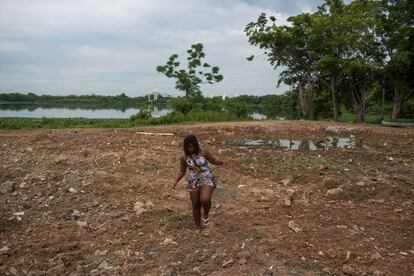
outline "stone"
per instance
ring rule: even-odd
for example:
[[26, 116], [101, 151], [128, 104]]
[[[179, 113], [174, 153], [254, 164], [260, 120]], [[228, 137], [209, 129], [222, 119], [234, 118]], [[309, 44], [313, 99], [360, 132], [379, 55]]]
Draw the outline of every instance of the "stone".
[[96, 250], [95, 252], [95, 256], [105, 256], [108, 252], [108, 250]]
[[64, 274], [65, 270], [65, 268], [64, 264], [61, 264], [57, 265], [47, 270], [47, 274], [52, 275], [60, 275]]
[[3, 182], [0, 187], [0, 194], [3, 194], [1, 195], [12, 193], [14, 190], [14, 183], [9, 180], [4, 182]]
[[145, 204], [143, 202], [137, 201], [139, 202], [134, 203], [134, 210], [137, 214], [138, 215], [139, 215], [145, 212]]
[[284, 201], [284, 206], [290, 207], [291, 205], [291, 200], [288, 198], [287, 197]]
[[230, 267], [234, 262], [235, 261], [231, 258], [223, 262], [222, 267], [225, 268]]
[[4, 247], [0, 248], [0, 253], [3, 254], [7, 254], [9, 251], [9, 247], [7, 246], [2, 246]]
[[251, 254], [249, 250], [247, 249], [243, 249], [245, 250], [242, 250], [238, 252], [237, 252], [236, 256], [240, 259], [246, 259], [246, 260], [250, 258], [251, 256]]
[[351, 251], [346, 251], [346, 259], [345, 257], [346, 261], [349, 261], [351, 257]]
[[346, 274], [352, 275], [356, 274], [355, 271], [355, 269], [351, 266], [349, 264], [345, 264], [342, 268], [342, 271]]
[[371, 259], [376, 260], [382, 259], [382, 255], [378, 252], [375, 252], [375, 253], [371, 255]]
[[9, 271], [12, 275], [18, 275], [18, 270], [16, 268], [12, 267], [11, 267]]
[[80, 182], [81, 178], [78, 171], [70, 171], [69, 173], [64, 176], [64, 182], [71, 184], [76, 184]]
[[76, 218], [77, 218], [81, 216], [81, 212], [80, 211], [75, 209], [74, 211], [73, 209], [72, 216]]
[[149, 209], [156, 207], [155, 206], [155, 205], [151, 200], [147, 200], [145, 204], [145, 206]]
[[289, 221], [288, 226], [288, 227], [296, 233], [298, 233], [302, 231], [302, 230], [297, 223], [296, 223], [292, 220], [293, 221]]
[[339, 185], [338, 179], [337, 181], [336, 179], [329, 177], [323, 179], [322, 183], [325, 188], [330, 189], [337, 188]]
[[80, 154], [82, 157], [86, 157], [89, 156], [90, 153], [87, 149], [83, 148], [80, 150]]
[[342, 194], [343, 193], [343, 189], [340, 187], [336, 188], [330, 189], [326, 192], [326, 196], [329, 197], [336, 197]]
[[77, 221], [76, 224], [81, 227], [86, 228], [88, 226], [87, 222], [81, 221]]
[[63, 216], [62, 216], [64, 220], [72, 220], [73, 218], [73, 217], [72, 213], [64, 213]]
[[173, 241], [174, 240], [170, 237], [166, 237], [165, 240], [160, 244], [177, 244], [177, 242]]
[[290, 179], [289, 178], [285, 178], [287, 179], [284, 179], [281, 181], [284, 186], [286, 186], [290, 183]]
[[67, 190], [71, 193], [77, 193], [77, 190], [75, 188], [71, 187]]
[[194, 273], [201, 274], [201, 268], [199, 267], [194, 267], [192, 270]]
[[107, 262], [105, 261], [103, 261], [99, 264], [98, 269], [99, 269], [103, 270], [108, 269], [109, 266]]

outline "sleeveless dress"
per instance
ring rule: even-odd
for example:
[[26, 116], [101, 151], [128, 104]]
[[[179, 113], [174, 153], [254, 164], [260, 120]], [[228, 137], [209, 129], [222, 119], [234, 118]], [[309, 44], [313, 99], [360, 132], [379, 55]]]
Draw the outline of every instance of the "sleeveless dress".
[[186, 156], [185, 163], [189, 171], [188, 176], [188, 185], [189, 191], [195, 190], [205, 185], [210, 186], [214, 188], [216, 187], [216, 183], [213, 175], [208, 165], [208, 162], [205, 157], [198, 155], [194, 156], [196, 157]]

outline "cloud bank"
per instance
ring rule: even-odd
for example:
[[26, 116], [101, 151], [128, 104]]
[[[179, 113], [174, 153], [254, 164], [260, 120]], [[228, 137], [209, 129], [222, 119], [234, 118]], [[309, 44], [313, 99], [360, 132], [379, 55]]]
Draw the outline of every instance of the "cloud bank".
[[[165, 0], [140, 1], [132, 0], [0, 0], [0, 92], [24, 92], [45, 93], [58, 95], [67, 94], [86, 94], [93, 93], [107, 95], [123, 93], [132, 96], [144, 95], [156, 88], [165, 94], [180, 95], [174, 88], [174, 81], [156, 72], [154, 67], [164, 64], [171, 54], [177, 53], [184, 63], [186, 51], [192, 43], [204, 43], [207, 63], [219, 66], [224, 77], [224, 81], [218, 84], [202, 87], [207, 95], [271, 94], [284, 92], [287, 88], [283, 86], [277, 88], [278, 72], [272, 68], [260, 50], [249, 45], [243, 30], [247, 23], [256, 19], [261, 12], [276, 15], [279, 23], [285, 23], [287, 18], [302, 11], [310, 11], [320, 5], [322, 0], [272, 1], [229, 0], [225, 1], [211, 0], [200, 1], [188, 0], [169, 1]], [[253, 54], [258, 56], [254, 62], [248, 62], [245, 58]]]

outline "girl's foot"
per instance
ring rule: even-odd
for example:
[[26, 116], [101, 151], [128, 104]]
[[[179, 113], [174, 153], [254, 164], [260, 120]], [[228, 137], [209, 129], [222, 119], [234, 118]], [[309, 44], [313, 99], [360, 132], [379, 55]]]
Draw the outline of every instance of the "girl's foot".
[[208, 226], [209, 222], [209, 218], [208, 217], [206, 218], [202, 218], [202, 221], [204, 226]]

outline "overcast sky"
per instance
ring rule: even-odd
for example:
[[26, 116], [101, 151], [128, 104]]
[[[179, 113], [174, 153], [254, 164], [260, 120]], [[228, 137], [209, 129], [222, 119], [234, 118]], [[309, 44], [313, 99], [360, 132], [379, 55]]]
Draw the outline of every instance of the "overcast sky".
[[174, 88], [174, 81], [156, 72], [154, 67], [164, 64], [171, 54], [177, 53], [184, 64], [186, 51], [191, 44], [200, 42], [205, 45], [206, 62], [220, 67], [224, 80], [217, 84], [203, 86], [203, 90], [209, 95], [269, 94], [282, 93], [287, 89], [283, 86], [277, 88], [278, 72], [273, 69], [262, 54], [252, 62], [248, 62], [245, 58], [253, 54], [257, 55], [262, 52], [249, 44], [243, 30], [246, 24], [256, 19], [261, 12], [275, 15], [280, 23], [285, 23], [288, 16], [315, 10], [322, 0], [229, 0], [223, 1], [213, 0], [34, 0], [0, 0], [0, 92], [30, 92], [60, 95], [69, 94], [94, 94], [112, 95], [122, 93], [132, 96], [143, 95], [156, 88], [162, 93], [178, 95]]

